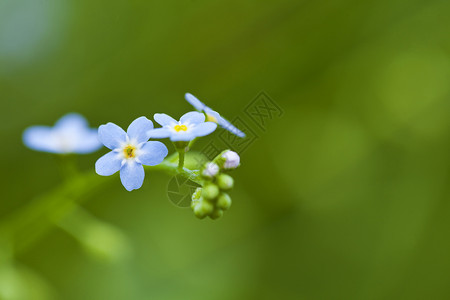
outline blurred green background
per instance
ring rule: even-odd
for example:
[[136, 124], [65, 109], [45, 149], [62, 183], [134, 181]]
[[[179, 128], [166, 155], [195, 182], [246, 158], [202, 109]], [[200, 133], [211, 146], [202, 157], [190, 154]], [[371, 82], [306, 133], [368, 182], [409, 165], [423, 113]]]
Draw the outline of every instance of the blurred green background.
[[[50, 125], [67, 112], [80, 112], [95, 126], [111, 121], [125, 127], [138, 116], [164, 112], [177, 117], [191, 109], [182, 96], [189, 91], [230, 119], [240, 115], [259, 137], [242, 155], [242, 167], [233, 173], [236, 183], [231, 210], [218, 221], [196, 219], [191, 210], [175, 207], [166, 196], [169, 176], [158, 172], [148, 175], [142, 189], [129, 193], [121, 185], [117, 175], [105, 189], [94, 190], [85, 201], [86, 211], [124, 232], [133, 254], [128, 258], [108, 264], [84, 253], [76, 239], [56, 227], [23, 252], [16, 254], [14, 266], [27, 269], [27, 280], [18, 288], [27, 290], [27, 299], [123, 299], [450, 299], [450, 205], [449, 201], [450, 153], [450, 1], [438, 0], [396, 0], [256, 1], [186, 0], [182, 1], [4, 0], [0, 2], [0, 60], [1, 138], [1, 193], [0, 214], [3, 219], [61, 183], [57, 161], [53, 156], [25, 149], [20, 138], [25, 127], [36, 124]], [[285, 112], [269, 121], [263, 131], [250, 120], [243, 110], [263, 89]], [[80, 169], [94, 172], [94, 163], [105, 151], [79, 157]], [[0, 270], [0, 289], [15, 289], [14, 272]], [[219, 139], [219, 131], [212, 138]]]

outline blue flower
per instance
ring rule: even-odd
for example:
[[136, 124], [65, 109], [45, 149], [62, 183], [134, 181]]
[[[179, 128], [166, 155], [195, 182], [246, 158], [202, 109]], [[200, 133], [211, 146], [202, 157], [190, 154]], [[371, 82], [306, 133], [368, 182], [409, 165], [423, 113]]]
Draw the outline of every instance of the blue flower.
[[132, 122], [129, 126], [126, 132], [118, 126], [112, 123], [108, 123], [99, 127], [98, 132], [99, 140], [108, 148], [112, 150], [97, 160], [95, 167], [97, 174], [104, 176], [110, 176], [120, 170], [120, 178], [123, 185], [129, 192], [142, 186], [145, 175], [143, 165], [147, 165], [152, 166], [160, 164], [168, 154], [168, 149], [163, 143], [155, 141], [148, 141], [149, 137], [149, 133], [153, 128], [153, 123], [145, 117], [140, 117]]
[[217, 124], [210, 122], [205, 122], [205, 115], [198, 112], [188, 112], [181, 117], [179, 122], [165, 114], [155, 114], [154, 119], [163, 127], [152, 130], [149, 134], [153, 138], [170, 138], [170, 140], [174, 142], [181, 141], [190, 141], [197, 137], [205, 136], [213, 132], [217, 128]]
[[190, 93], [185, 93], [185, 99], [197, 110], [205, 113], [208, 121], [211, 121], [216, 123], [223, 128], [234, 134], [239, 137], [243, 138], [247, 135], [243, 132], [237, 128], [227, 120], [224, 118], [217, 112], [213, 110], [207, 106]]
[[56, 122], [55, 127], [43, 126], [33, 126], [26, 129], [23, 134], [23, 141], [26, 146], [34, 150], [53, 153], [64, 154], [74, 153], [81, 154], [85, 154], [93, 152], [97, 150], [102, 146], [98, 139], [97, 129], [91, 128], [88, 127], [88, 123], [84, 117], [75, 113], [71, 113], [64, 116]]

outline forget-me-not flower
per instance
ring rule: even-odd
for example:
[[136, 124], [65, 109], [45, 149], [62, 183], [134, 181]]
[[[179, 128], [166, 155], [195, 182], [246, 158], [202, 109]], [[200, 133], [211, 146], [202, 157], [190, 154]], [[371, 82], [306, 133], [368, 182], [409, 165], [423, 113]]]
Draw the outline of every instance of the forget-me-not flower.
[[243, 138], [247, 135], [243, 132], [237, 128], [227, 120], [224, 118], [217, 112], [208, 107], [193, 95], [189, 93], [185, 93], [185, 99], [197, 110], [205, 113], [208, 121], [211, 121], [216, 123], [223, 128], [234, 134], [239, 137]]
[[168, 149], [163, 143], [156, 141], [149, 141], [149, 134], [153, 128], [153, 123], [145, 117], [140, 117], [132, 122], [129, 126], [126, 132], [118, 126], [112, 123], [108, 123], [99, 127], [98, 132], [99, 140], [108, 148], [112, 150], [97, 160], [95, 167], [97, 174], [104, 176], [109, 176], [120, 170], [120, 178], [123, 185], [129, 192], [142, 186], [145, 175], [143, 165], [147, 165], [152, 166], [160, 164], [168, 154]]
[[56, 122], [55, 127], [43, 126], [33, 126], [26, 129], [23, 134], [23, 141], [26, 146], [34, 150], [53, 153], [64, 154], [74, 153], [81, 154], [85, 154], [93, 152], [97, 150], [102, 146], [98, 139], [97, 129], [89, 128], [88, 123], [84, 117], [75, 113], [71, 113], [64, 116]]
[[206, 118], [204, 114], [197, 112], [188, 112], [181, 117], [179, 122], [166, 114], [155, 114], [154, 117], [155, 121], [163, 127], [155, 129], [150, 132], [150, 138], [170, 138], [170, 140], [174, 142], [183, 141], [190, 141], [197, 137], [205, 136], [213, 132], [217, 128], [217, 124], [213, 122], [205, 122]]

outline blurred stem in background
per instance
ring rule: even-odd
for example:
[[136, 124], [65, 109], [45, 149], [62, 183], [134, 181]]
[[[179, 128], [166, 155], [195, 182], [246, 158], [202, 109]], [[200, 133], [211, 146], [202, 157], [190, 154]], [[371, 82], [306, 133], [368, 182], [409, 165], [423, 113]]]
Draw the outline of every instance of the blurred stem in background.
[[[99, 232], [108, 233], [110, 244], [121, 244], [122, 234], [110, 225], [96, 219], [82, 209], [80, 205], [94, 189], [105, 187], [116, 176], [102, 177], [92, 172], [78, 173], [72, 156], [59, 157], [61, 171], [65, 179], [62, 185], [48, 193], [36, 198], [19, 211], [11, 214], [0, 223], [0, 237], [12, 247], [14, 253], [20, 253], [27, 250], [31, 245], [56, 225], [62, 228], [75, 237], [91, 250], [97, 248], [92, 242]], [[184, 168], [173, 162], [173, 156], [170, 156], [157, 166], [145, 166], [146, 172], [153, 171], [162, 171], [172, 175], [179, 174], [195, 182], [200, 184], [200, 179], [197, 172]], [[96, 249], [97, 254], [104, 250]]]

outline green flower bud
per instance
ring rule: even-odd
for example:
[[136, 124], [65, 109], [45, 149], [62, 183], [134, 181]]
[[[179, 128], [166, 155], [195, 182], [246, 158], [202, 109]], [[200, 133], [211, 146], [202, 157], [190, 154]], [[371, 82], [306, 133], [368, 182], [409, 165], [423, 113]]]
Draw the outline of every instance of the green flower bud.
[[194, 213], [197, 218], [202, 219], [206, 217], [206, 215], [202, 209], [201, 205], [199, 204], [201, 203], [197, 203], [194, 207], [193, 209]]
[[223, 210], [217, 208], [208, 216], [212, 219], [215, 220], [221, 218], [223, 215]]
[[233, 188], [234, 183], [234, 179], [230, 176], [226, 174], [222, 174], [218, 176], [217, 182], [219, 187], [223, 190], [229, 190]]
[[192, 196], [192, 200], [199, 200], [201, 198], [202, 192], [202, 188], [198, 187], [195, 191]]
[[232, 201], [230, 197], [227, 193], [221, 193], [221, 194], [218, 199], [216, 205], [219, 208], [223, 210], [226, 210], [230, 208], [232, 203]]
[[197, 188], [193, 194], [192, 193], [191, 209], [194, 210], [195, 206], [198, 204], [201, 198], [202, 192], [202, 188]]
[[191, 209], [194, 211], [195, 208], [198, 203], [198, 200], [192, 200], [190, 204]]
[[204, 199], [203, 199], [197, 203], [194, 208], [194, 213], [197, 217], [202, 218], [203, 218], [213, 212], [214, 208], [213, 204], [212, 204]]
[[203, 188], [202, 192], [202, 196], [206, 199], [211, 200], [215, 199], [219, 194], [219, 189], [217, 185], [213, 184], [209, 183], [211, 184], [206, 184]]

